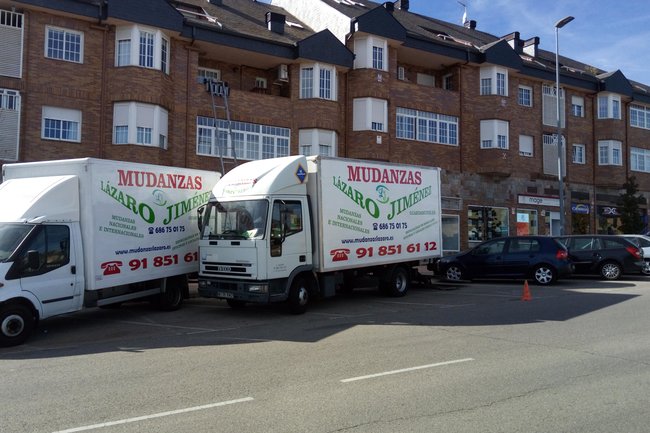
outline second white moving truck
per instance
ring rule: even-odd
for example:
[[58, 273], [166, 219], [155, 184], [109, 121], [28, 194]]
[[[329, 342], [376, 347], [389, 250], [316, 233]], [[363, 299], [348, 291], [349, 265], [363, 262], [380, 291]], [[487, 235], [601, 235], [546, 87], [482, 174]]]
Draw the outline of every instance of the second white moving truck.
[[213, 190], [213, 196], [202, 211], [202, 231], [199, 246], [200, 261], [199, 292], [200, 296], [226, 299], [231, 307], [240, 307], [247, 303], [266, 303], [287, 301], [294, 314], [304, 312], [311, 297], [315, 295], [326, 297], [334, 295], [338, 288], [345, 287], [354, 276], [373, 275], [387, 294], [400, 297], [406, 293], [417, 266], [442, 255], [441, 235], [440, 174], [438, 168], [315, 156], [291, 156], [248, 162], [235, 168], [222, 177]]
[[219, 180], [219, 173], [198, 170], [87, 158], [67, 160], [11, 164], [3, 165], [3, 180], [0, 187], [0, 345], [6, 346], [20, 344], [27, 338], [38, 320], [88, 307], [114, 304], [133, 299], [156, 296], [163, 309], [176, 309], [187, 294], [187, 274], [198, 272], [198, 225], [196, 219], [196, 209], [208, 201], [211, 187]]

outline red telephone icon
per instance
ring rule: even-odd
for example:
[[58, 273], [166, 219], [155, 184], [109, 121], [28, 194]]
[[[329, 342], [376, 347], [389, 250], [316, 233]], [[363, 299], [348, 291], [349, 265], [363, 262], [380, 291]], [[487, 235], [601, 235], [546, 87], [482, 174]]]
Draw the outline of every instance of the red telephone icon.
[[120, 268], [123, 264], [123, 262], [121, 261], [109, 261], [101, 264], [101, 269], [103, 269], [104, 270], [103, 275], [106, 276], [111, 275], [118, 274], [121, 272]]
[[333, 256], [332, 259], [333, 262], [342, 261], [347, 261], [350, 250], [348, 249], [335, 249], [330, 251], [330, 254]]

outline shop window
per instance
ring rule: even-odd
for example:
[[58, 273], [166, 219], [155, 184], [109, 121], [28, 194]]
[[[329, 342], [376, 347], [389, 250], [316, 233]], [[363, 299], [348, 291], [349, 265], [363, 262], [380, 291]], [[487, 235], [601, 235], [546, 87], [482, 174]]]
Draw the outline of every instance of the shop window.
[[516, 225], [517, 235], [521, 236], [532, 235], [538, 235], [538, 214], [536, 210], [521, 209], [517, 209], [516, 216]]
[[468, 206], [468, 240], [471, 242], [478, 242], [509, 235], [508, 208], [488, 207]]
[[442, 215], [442, 248], [444, 253], [449, 252], [456, 252], [460, 251], [460, 217], [456, 215]]

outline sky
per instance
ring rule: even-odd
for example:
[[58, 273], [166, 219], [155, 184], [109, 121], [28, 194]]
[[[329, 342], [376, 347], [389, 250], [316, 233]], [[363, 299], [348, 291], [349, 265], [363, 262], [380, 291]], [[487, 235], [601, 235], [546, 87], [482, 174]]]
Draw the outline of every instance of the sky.
[[[559, 54], [610, 72], [620, 70], [628, 79], [650, 85], [650, 50], [647, 45], [650, 40], [650, 1], [644, 0], [459, 0], [467, 6], [467, 18], [477, 21], [477, 29], [499, 37], [519, 30], [522, 41], [536, 36], [540, 37], [540, 48], [555, 53], [555, 23], [566, 16], [574, 16], [574, 20], [559, 30]], [[452, 23], [461, 24], [464, 9], [457, 0], [410, 0], [410, 11]], [[379, 4], [383, 0], [373, 0]]]
[[[610, 72], [620, 70], [628, 79], [650, 85], [650, 50], [645, 46], [650, 39], [650, 1], [646, 0], [474, 0], [459, 0], [466, 5], [468, 19], [477, 21], [477, 29], [500, 37], [519, 30], [522, 41], [538, 35], [540, 39], [540, 48], [555, 53], [555, 23], [567, 16], [574, 16], [574, 20], [559, 30], [559, 54]], [[461, 24], [464, 8], [457, 0], [410, 0], [410, 11], [449, 22]]]

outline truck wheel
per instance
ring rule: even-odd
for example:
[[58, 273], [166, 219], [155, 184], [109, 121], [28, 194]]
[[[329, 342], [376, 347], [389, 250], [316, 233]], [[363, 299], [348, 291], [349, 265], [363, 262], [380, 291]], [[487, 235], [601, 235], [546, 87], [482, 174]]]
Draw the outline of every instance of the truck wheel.
[[9, 304], [0, 308], [0, 346], [3, 347], [15, 346], [24, 343], [31, 333], [36, 323], [36, 318], [30, 308], [20, 304]]
[[293, 280], [289, 293], [288, 301], [289, 309], [292, 314], [302, 314], [306, 312], [309, 301], [310, 295], [309, 287], [305, 278], [300, 275]]
[[399, 297], [405, 296], [410, 286], [410, 277], [409, 270], [402, 266], [397, 266], [391, 269], [384, 275], [382, 283], [382, 291], [386, 293], [388, 296]]
[[183, 302], [183, 294], [184, 286], [187, 286], [187, 282], [186, 278], [169, 278], [166, 287], [166, 291], [160, 294], [158, 298], [159, 308], [164, 311], [174, 311], [179, 309]]

